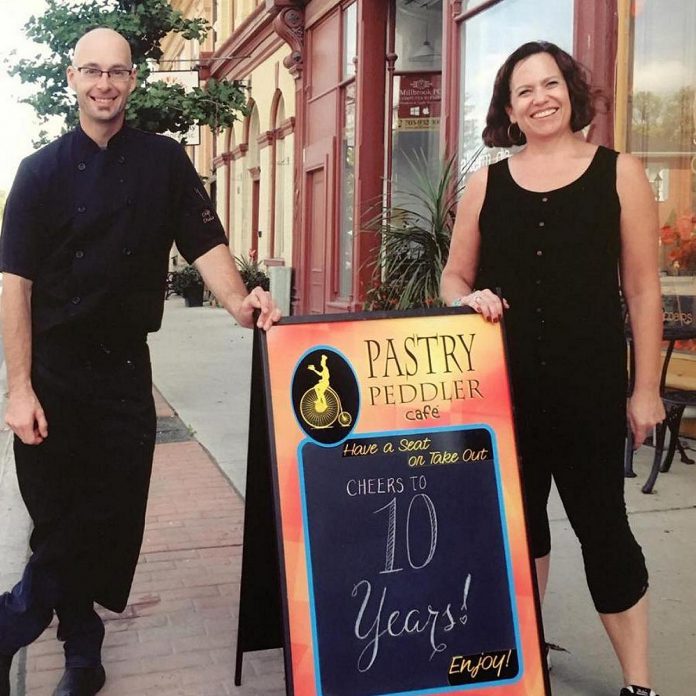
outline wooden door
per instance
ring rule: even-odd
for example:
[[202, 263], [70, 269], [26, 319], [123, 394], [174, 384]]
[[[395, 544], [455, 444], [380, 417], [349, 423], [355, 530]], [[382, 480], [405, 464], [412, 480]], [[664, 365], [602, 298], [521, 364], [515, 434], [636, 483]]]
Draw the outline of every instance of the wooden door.
[[307, 309], [309, 314], [322, 314], [325, 310], [326, 264], [326, 186], [327, 180], [325, 167], [322, 166], [307, 173], [306, 179], [307, 195], [307, 212], [309, 252], [308, 257], [308, 290], [307, 294], [308, 304]]
[[259, 216], [260, 194], [260, 179], [257, 177], [252, 180], [252, 199], [251, 222], [250, 249], [256, 258], [258, 257]]
[[338, 106], [341, 63], [340, 38], [340, 7], [307, 29], [306, 44], [308, 53], [304, 112], [303, 163], [303, 198], [300, 255], [298, 261], [299, 312], [310, 314], [327, 313], [327, 305], [335, 295], [333, 286], [335, 232], [337, 175], [335, 170], [337, 137], [339, 132]]

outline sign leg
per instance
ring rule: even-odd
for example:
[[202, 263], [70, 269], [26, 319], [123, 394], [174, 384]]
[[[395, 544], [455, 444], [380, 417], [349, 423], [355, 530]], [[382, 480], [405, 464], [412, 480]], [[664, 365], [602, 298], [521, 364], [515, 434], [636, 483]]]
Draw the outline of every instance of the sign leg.
[[235, 685], [240, 686], [244, 652], [272, 649], [284, 646], [279, 564], [275, 523], [274, 500], [270, 464], [269, 440], [259, 335], [256, 330], [253, 348], [245, 509], [242, 564], [236, 656]]

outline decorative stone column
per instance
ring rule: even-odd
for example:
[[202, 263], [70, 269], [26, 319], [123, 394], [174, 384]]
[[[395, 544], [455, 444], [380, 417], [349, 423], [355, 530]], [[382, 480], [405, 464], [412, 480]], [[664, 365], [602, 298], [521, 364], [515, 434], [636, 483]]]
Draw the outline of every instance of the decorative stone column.
[[[276, 33], [291, 47], [291, 52], [282, 62], [295, 79], [295, 125], [293, 175], [293, 219], [292, 234], [293, 242], [292, 265], [295, 273], [301, 264], [300, 247], [302, 216], [302, 169], [304, 138], [304, 116], [305, 110], [303, 77], [304, 57], [305, 18], [304, 11], [306, 0], [266, 0], [266, 8], [271, 14], [275, 14], [274, 27]], [[291, 301], [293, 313], [297, 311], [300, 299], [297, 293], [297, 283], [294, 282], [291, 294]]]

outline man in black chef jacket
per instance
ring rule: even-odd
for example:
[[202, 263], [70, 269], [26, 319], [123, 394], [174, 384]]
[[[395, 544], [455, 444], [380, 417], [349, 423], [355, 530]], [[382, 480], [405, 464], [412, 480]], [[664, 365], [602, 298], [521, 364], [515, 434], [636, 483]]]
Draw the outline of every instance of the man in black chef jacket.
[[53, 696], [82, 696], [98, 692], [106, 681], [100, 653], [105, 628], [93, 607], [94, 601], [117, 613], [125, 609], [141, 544], [156, 426], [146, 334], [160, 328], [169, 253], [173, 240], [186, 260], [196, 264], [210, 290], [242, 326], [252, 327], [254, 310], [261, 310], [258, 325], [267, 330], [280, 315], [269, 294], [258, 288], [247, 294], [228, 248], [224, 232], [198, 176], [181, 146], [169, 138], [137, 131], [124, 125], [124, 109], [137, 81], [127, 40], [111, 29], [99, 28], [85, 34], [77, 43], [67, 78], [78, 99], [80, 126], [22, 161], [7, 202], [0, 241], [0, 268], [3, 272], [2, 323], [9, 391], [6, 421], [15, 434], [14, 449], [21, 492], [34, 524], [31, 540], [32, 554], [19, 584], [0, 597], [0, 696], [9, 696], [9, 667], [14, 653], [37, 638], [57, 613], [59, 639], [64, 642], [66, 670]]

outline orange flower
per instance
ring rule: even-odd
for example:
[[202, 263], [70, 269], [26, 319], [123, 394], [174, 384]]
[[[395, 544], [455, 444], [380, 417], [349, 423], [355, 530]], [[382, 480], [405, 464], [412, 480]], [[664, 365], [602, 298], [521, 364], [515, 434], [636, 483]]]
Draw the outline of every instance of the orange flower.
[[660, 238], [663, 244], [673, 244], [676, 240], [676, 236], [673, 228], [669, 225], [665, 225], [660, 228]]
[[676, 229], [680, 239], [685, 240], [689, 239], [693, 233], [693, 220], [691, 216], [686, 214], [678, 217], [676, 221]]

